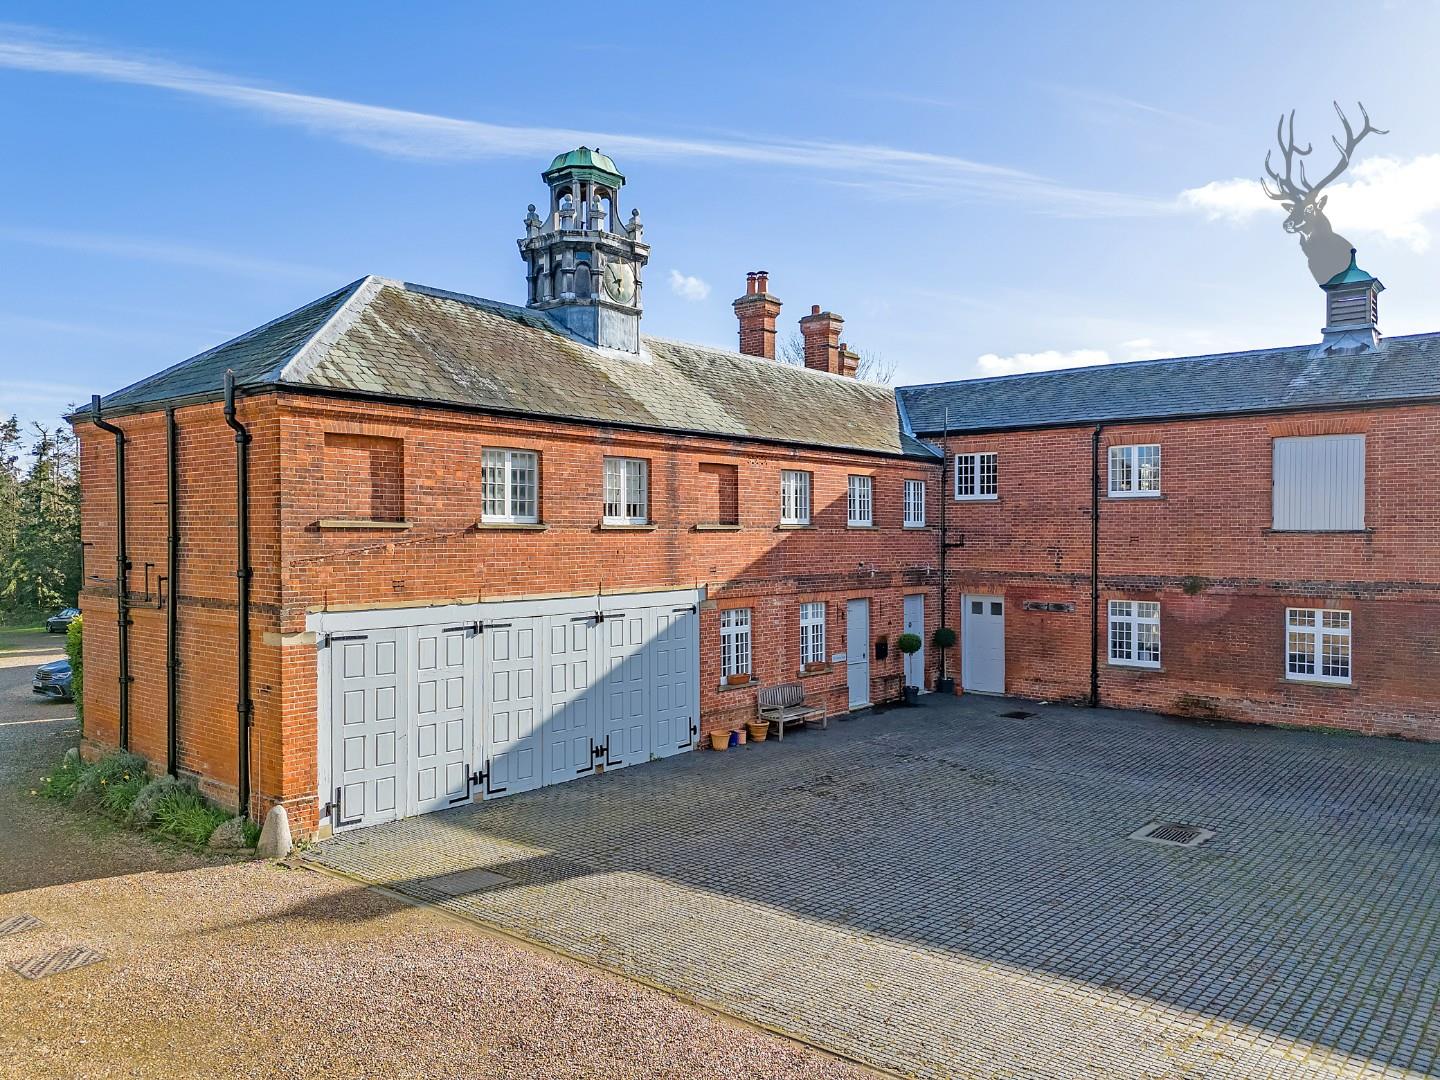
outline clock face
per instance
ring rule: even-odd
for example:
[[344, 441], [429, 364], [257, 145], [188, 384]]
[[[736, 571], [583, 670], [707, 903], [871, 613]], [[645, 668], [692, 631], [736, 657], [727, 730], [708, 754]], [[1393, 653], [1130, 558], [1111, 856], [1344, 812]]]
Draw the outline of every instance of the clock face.
[[633, 300], [635, 289], [633, 269], [626, 262], [607, 262], [603, 278], [606, 294], [612, 300], [618, 303], [628, 304]]

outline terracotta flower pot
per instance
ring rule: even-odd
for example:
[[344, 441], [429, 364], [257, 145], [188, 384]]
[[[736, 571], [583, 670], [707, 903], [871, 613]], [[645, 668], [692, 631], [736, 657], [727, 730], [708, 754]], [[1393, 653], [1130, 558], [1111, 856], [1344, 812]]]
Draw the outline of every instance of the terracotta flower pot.
[[826, 669], [828, 665], [823, 661], [812, 661], [805, 664], [805, 669], [807, 672], [820, 671]]
[[717, 731], [709, 733], [709, 740], [711, 749], [717, 751], [725, 751], [729, 745], [730, 731]]
[[741, 674], [733, 674], [727, 677], [727, 685], [743, 685], [751, 682], [751, 676], [747, 673]]
[[746, 727], [750, 740], [757, 743], [767, 740], [769, 726], [768, 722], [747, 722]]

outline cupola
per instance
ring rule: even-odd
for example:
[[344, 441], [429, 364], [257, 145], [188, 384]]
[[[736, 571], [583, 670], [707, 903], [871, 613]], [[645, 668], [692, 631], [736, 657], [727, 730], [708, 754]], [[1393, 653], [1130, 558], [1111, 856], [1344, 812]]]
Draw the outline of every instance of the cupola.
[[583, 146], [557, 156], [540, 176], [549, 188], [549, 213], [542, 218], [532, 203], [524, 220], [525, 236], [517, 242], [527, 266], [527, 306], [546, 311], [582, 341], [602, 347], [638, 353], [642, 294], [641, 272], [649, 255], [638, 210], [632, 210], [628, 221], [622, 224], [619, 194], [626, 180], [611, 158], [595, 149]]
[[1357, 266], [1356, 249], [1351, 248], [1349, 266], [1332, 277], [1321, 286], [1326, 295], [1326, 322], [1321, 343], [1314, 352], [1319, 356], [1361, 352], [1377, 348], [1382, 340], [1378, 328], [1378, 294], [1385, 288], [1379, 280]]

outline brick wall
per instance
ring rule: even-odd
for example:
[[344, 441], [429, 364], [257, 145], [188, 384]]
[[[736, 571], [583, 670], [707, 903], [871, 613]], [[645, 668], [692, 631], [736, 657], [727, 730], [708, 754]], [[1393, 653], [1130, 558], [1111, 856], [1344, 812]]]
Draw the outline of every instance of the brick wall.
[[[1162, 665], [1159, 671], [1109, 665], [1102, 633], [1099, 695], [1103, 704], [1249, 721], [1310, 725], [1428, 738], [1440, 738], [1440, 585], [1440, 546], [1434, 541], [1438, 513], [1429, 487], [1440, 446], [1440, 410], [1428, 406], [1110, 426], [1101, 433], [1101, 484], [1105, 484], [1108, 446], [1158, 442], [1162, 448], [1162, 498], [1100, 500], [1101, 625], [1110, 598], [1161, 601]], [[967, 590], [1006, 595], [1006, 689], [1036, 698], [1083, 699], [1089, 692], [1091, 427], [1078, 427], [951, 438], [946, 453], [995, 450], [999, 455], [1000, 493], [995, 502], [954, 502], [948, 469], [946, 510], [953, 546], [947, 554], [955, 605]], [[1276, 533], [1271, 527], [1271, 440], [1282, 435], [1366, 434], [1366, 532], [1323, 534]], [[1284, 618], [1286, 606], [1345, 608], [1353, 613], [1353, 681], [1350, 687], [1321, 687], [1285, 679]], [[1026, 601], [1073, 603], [1071, 613], [1025, 611]]]
[[[901, 528], [903, 481], [925, 478], [932, 522], [938, 513], [938, 467], [917, 461], [518, 420], [291, 395], [241, 398], [240, 418], [251, 429], [253, 787], [255, 813], [284, 800], [301, 830], [316, 820], [316, 646], [305, 630], [310, 611], [424, 605], [540, 596], [705, 587], [711, 599], [701, 612], [701, 730], [735, 726], [754, 714], [754, 688], [719, 689], [718, 605], [752, 606], [755, 672], [762, 684], [799, 678], [798, 604], [827, 602], [827, 653], [845, 652], [845, 600], [871, 598], [871, 638], [888, 637], [891, 657], [871, 664], [876, 692], [898, 690], [904, 594], [924, 592], [930, 630], [938, 623], [938, 569], [933, 531]], [[234, 439], [216, 404], [178, 410], [181, 520], [179, 730], [181, 772], [200, 778], [208, 794], [233, 805], [236, 776]], [[87, 738], [93, 749], [115, 745], [117, 712], [112, 439], [80, 423], [86, 551]], [[127, 432], [131, 592], [143, 593], [143, 563], [165, 572], [165, 417], [159, 413], [118, 419]], [[132, 599], [132, 745], [163, 770], [165, 738], [165, 633], [157, 596]], [[540, 454], [542, 530], [481, 527], [480, 458], [485, 445], [532, 449]], [[601, 529], [601, 475], [606, 454], [647, 458], [653, 531]], [[802, 468], [814, 474], [813, 529], [778, 529], [780, 469]], [[873, 476], [876, 528], [846, 527], [847, 477], [853, 471]], [[836, 712], [846, 709], [846, 672], [842, 664], [804, 677], [808, 692]], [[321, 527], [319, 521], [350, 518], [406, 519], [406, 531]], [[736, 529], [697, 530], [737, 511]]]

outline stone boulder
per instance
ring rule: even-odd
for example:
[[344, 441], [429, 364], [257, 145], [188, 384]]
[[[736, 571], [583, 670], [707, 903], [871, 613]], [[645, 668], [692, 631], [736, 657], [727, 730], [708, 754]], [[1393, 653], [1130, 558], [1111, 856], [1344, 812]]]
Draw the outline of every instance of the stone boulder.
[[293, 847], [293, 843], [286, 808], [281, 805], [275, 805], [269, 811], [264, 822], [257, 847], [257, 855], [263, 858], [284, 858], [289, 855]]
[[249, 845], [246, 833], [247, 818], [236, 816], [220, 824], [209, 837], [208, 845], [211, 849], [232, 851], [247, 849]]

